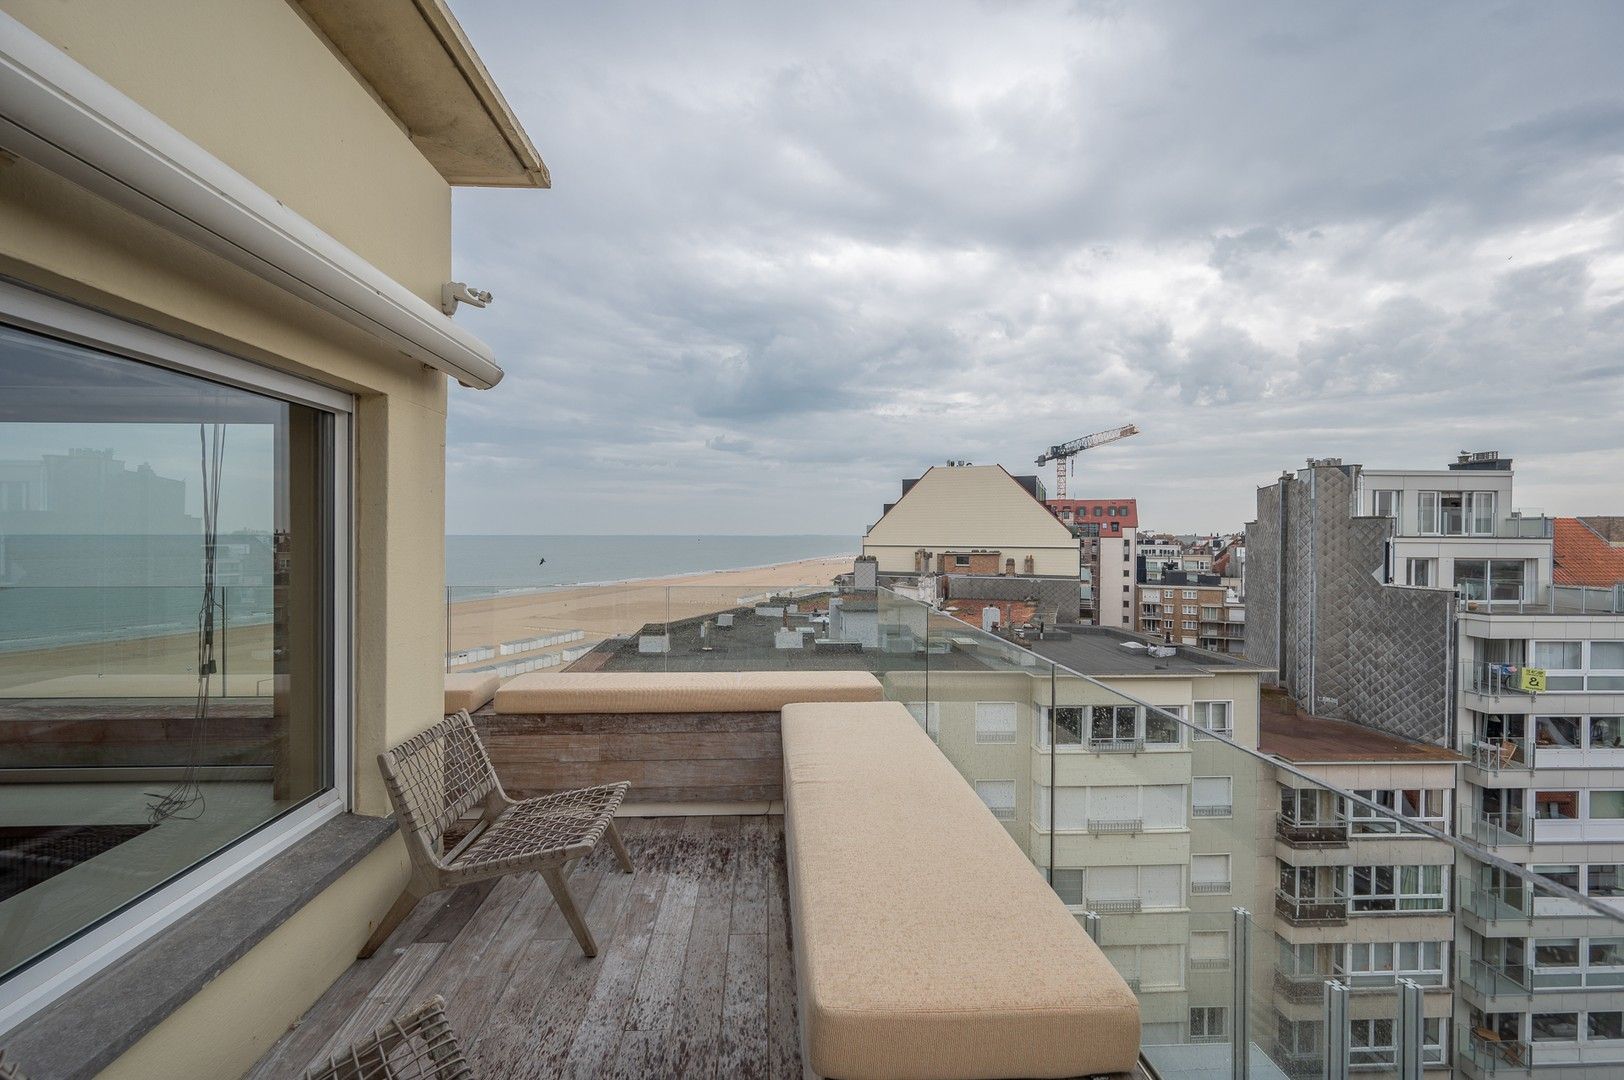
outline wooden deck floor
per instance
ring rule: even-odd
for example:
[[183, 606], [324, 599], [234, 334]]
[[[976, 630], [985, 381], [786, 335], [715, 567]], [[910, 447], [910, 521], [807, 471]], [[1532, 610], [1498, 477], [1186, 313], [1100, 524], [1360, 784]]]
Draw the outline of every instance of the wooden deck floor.
[[570, 885], [598, 940], [600, 956], [584, 958], [543, 882], [534, 873], [454, 890], [426, 899], [374, 958], [354, 964], [248, 1075], [256, 1080], [298, 1077], [307, 1066], [424, 999], [439, 993], [481, 1076], [497, 1078], [606, 1077], [798, 1077], [801, 1073], [781, 818], [761, 817], [622, 818], [621, 827], [638, 871], [621, 873], [606, 845], [575, 868]]

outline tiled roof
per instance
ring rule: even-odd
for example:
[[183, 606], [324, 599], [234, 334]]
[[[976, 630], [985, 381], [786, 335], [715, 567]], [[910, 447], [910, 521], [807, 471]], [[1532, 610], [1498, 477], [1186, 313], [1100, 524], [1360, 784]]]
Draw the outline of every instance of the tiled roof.
[[1554, 582], [1558, 585], [1578, 585], [1598, 587], [1610, 587], [1624, 580], [1624, 547], [1612, 546], [1579, 518], [1556, 518], [1554, 522]]

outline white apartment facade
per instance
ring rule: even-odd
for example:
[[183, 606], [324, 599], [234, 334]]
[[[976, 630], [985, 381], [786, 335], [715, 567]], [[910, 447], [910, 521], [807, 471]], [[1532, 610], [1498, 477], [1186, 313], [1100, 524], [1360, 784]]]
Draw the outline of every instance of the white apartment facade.
[[[1456, 796], [1460, 832], [1498, 855], [1624, 910], [1624, 611], [1553, 584], [1554, 545], [1550, 519], [1515, 512], [1511, 462], [1491, 454], [1466, 455], [1450, 470], [1366, 470], [1360, 478], [1359, 513], [1395, 518], [1387, 572], [1390, 584], [1458, 591], [1455, 739], [1467, 759]], [[1462, 1001], [1460, 1070], [1471, 1077], [1516, 1068], [1556, 1069], [1577, 1080], [1624, 1072], [1624, 1021], [1616, 988], [1624, 984], [1624, 945], [1616, 924], [1552, 897], [1531, 897], [1487, 864], [1471, 862], [1462, 872], [1457, 968]]]
[[[1069, 642], [1029, 642], [1041, 654], [1052, 648], [1055, 660], [1100, 676], [1100, 687], [1010, 654], [1008, 670], [932, 670], [928, 677], [928, 700], [910, 706], [927, 731], [1038, 866], [1049, 871], [1054, 889], [1081, 919], [1090, 910], [1100, 915], [1099, 944], [1140, 995], [1146, 1045], [1217, 1041], [1229, 1018], [1232, 908], [1266, 911], [1273, 884], [1271, 829], [1274, 794], [1267, 765], [1133, 704], [1130, 695], [1255, 747], [1261, 671], [1240, 660], [1183, 649], [1160, 671], [1144, 651], [1121, 648], [1131, 635], [1090, 627], [1072, 637], [1123, 654], [1108, 670], [1066, 650]], [[926, 694], [922, 673], [894, 671], [882, 675], [891, 697], [906, 697], [903, 686], [916, 683], [921, 700]]]

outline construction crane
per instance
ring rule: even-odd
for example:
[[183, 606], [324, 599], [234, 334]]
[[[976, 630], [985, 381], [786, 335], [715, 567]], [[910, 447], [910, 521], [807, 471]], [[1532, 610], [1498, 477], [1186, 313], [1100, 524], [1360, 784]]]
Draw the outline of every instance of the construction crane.
[[1067, 498], [1067, 480], [1072, 468], [1072, 461], [1075, 455], [1085, 450], [1139, 434], [1140, 430], [1135, 424], [1127, 424], [1120, 427], [1093, 433], [1071, 441], [1053, 446], [1035, 460], [1039, 466], [1054, 460], [1056, 467], [1056, 487], [1055, 498]]

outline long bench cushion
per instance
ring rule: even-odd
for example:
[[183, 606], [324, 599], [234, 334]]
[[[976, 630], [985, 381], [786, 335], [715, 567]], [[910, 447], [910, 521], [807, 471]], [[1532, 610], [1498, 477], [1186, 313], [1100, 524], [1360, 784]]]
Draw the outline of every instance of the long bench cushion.
[[806, 1050], [815, 1073], [844, 1080], [941, 1080], [982, 1077], [1073, 1077], [1134, 1069], [1141, 1035], [1138, 1004], [1126, 984], [1007, 832], [899, 702], [791, 705], [781, 714], [793, 926]]
[[446, 716], [465, 709], [471, 713], [478, 710], [493, 699], [500, 685], [500, 678], [493, 672], [448, 673], [445, 677], [445, 698], [444, 705]]
[[772, 712], [791, 702], [878, 701], [883, 698], [883, 688], [874, 674], [864, 671], [757, 672], [587, 672], [530, 672], [507, 681], [496, 694], [495, 712], [503, 714]]

